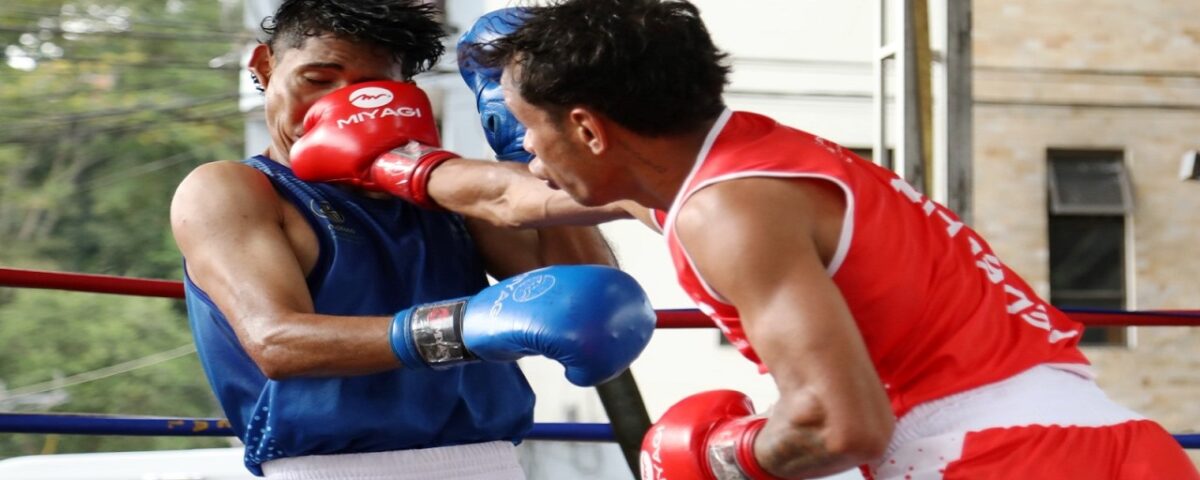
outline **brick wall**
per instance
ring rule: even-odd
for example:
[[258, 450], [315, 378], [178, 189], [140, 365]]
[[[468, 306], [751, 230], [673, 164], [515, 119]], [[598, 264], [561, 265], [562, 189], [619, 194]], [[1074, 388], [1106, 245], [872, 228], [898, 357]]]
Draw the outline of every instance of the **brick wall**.
[[[1200, 182], [1182, 182], [1177, 176], [1182, 153], [1200, 146], [1200, 3], [1194, 0], [1153, 0], [1136, 2], [1108, 0], [977, 0], [974, 4], [975, 106], [975, 225], [1006, 263], [1027, 278], [1044, 295], [1048, 294], [1046, 155], [1047, 148], [1091, 148], [1123, 150], [1134, 189], [1134, 211], [1130, 219], [1132, 267], [1128, 283], [1132, 309], [1200, 308]], [[1100, 384], [1117, 400], [1164, 424], [1171, 432], [1200, 431], [1200, 328], [1136, 328], [1132, 348], [1092, 348], [1086, 351], [1097, 367]]]

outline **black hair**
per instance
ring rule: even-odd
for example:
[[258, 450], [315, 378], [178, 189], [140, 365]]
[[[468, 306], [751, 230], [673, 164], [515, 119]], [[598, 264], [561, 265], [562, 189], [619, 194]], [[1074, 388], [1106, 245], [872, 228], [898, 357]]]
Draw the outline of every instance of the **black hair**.
[[404, 77], [409, 78], [433, 67], [444, 52], [443, 37], [447, 36], [438, 19], [440, 13], [435, 6], [420, 0], [285, 0], [274, 15], [263, 20], [261, 27], [267, 38], [264, 42], [277, 52], [281, 48], [299, 48], [307, 38], [328, 34], [341, 39], [372, 46], [388, 53], [400, 64]]
[[471, 53], [475, 60], [488, 67], [517, 67], [514, 80], [523, 98], [529, 103], [559, 115], [572, 106], [581, 105], [593, 108], [629, 129], [644, 135], [657, 136], [684, 133], [700, 127], [720, 114], [724, 107], [722, 95], [730, 69], [723, 63], [727, 55], [716, 48], [695, 6], [684, 0], [566, 0], [549, 6], [527, 8], [522, 25], [509, 35], [473, 49]]

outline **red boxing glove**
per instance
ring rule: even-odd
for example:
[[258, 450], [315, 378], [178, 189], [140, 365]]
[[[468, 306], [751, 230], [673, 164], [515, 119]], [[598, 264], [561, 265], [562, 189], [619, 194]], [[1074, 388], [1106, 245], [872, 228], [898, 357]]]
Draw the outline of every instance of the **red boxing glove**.
[[350, 85], [334, 91], [314, 103], [304, 117], [305, 134], [293, 145], [290, 152], [292, 169], [298, 178], [308, 181], [345, 183], [374, 191], [386, 192], [426, 208], [436, 208], [436, 204], [428, 197], [426, 188], [429, 174], [439, 163], [459, 155], [439, 149], [440, 143], [429, 99], [422, 90], [412, 83], [388, 81], [375, 81]]
[[739, 392], [728, 390], [715, 390], [692, 395], [673, 405], [646, 434], [643, 441], [640, 459], [642, 480], [683, 480], [687, 479], [724, 480], [742, 479], [773, 480], [778, 479], [760, 467], [753, 453], [754, 440], [766, 421], [764, 417], [754, 416], [754, 409], [749, 397]]

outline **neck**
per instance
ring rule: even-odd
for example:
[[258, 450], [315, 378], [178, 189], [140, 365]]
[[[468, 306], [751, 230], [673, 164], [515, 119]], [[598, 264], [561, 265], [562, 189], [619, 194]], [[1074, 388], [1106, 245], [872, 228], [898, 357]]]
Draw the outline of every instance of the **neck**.
[[716, 120], [714, 119], [705, 123], [695, 130], [682, 134], [664, 137], [642, 137], [636, 142], [621, 142], [620, 146], [633, 161], [628, 162], [632, 177], [637, 182], [636, 189], [630, 198], [643, 206], [665, 211], [669, 209], [694, 165], [708, 135]]
[[262, 155], [274, 161], [290, 168], [290, 162], [287, 155], [280, 154], [280, 149], [273, 141], [262, 154]]

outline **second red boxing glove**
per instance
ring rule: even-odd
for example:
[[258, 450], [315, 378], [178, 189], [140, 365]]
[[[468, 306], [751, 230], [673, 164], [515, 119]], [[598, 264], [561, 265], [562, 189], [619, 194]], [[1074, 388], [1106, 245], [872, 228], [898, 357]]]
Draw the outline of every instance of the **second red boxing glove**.
[[742, 479], [769, 480], [777, 478], [760, 468], [753, 454], [754, 439], [765, 423], [765, 418], [754, 415], [753, 405], [747, 395], [731, 390], [715, 390], [692, 395], [676, 403], [649, 430], [643, 440], [640, 462], [643, 480], [674, 480], [678, 479], [721, 480]]

